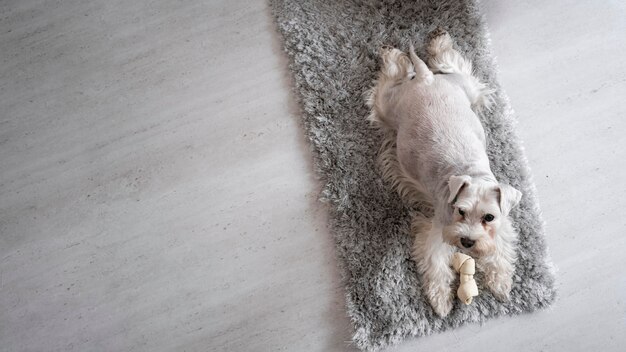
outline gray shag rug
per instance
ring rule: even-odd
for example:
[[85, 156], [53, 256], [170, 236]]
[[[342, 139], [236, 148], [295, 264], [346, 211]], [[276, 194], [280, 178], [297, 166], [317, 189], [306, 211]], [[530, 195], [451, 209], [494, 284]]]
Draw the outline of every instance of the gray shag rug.
[[[346, 291], [347, 309], [355, 329], [353, 341], [362, 350], [377, 350], [396, 343], [409, 336], [421, 336], [443, 331], [470, 322], [482, 322], [491, 317], [529, 312], [550, 305], [555, 299], [554, 276], [545, 245], [543, 225], [526, 159], [514, 128], [515, 121], [506, 96], [497, 82], [494, 61], [490, 55], [486, 29], [476, 1], [470, 0], [380, 1], [314, 0], [269, 0], [289, 58], [295, 84], [294, 90], [302, 109], [303, 124], [314, 153], [317, 171], [324, 183], [322, 199], [329, 203], [331, 224]], [[458, 49], [472, 59], [477, 74], [497, 90], [495, 110], [483, 117], [492, 169], [499, 180], [510, 184], [523, 192], [523, 199], [511, 216], [519, 232], [519, 255], [510, 302], [500, 303], [482, 286], [479, 295], [469, 307], [457, 301], [450, 315], [443, 319], [436, 316], [422, 293], [414, 262], [410, 258], [410, 212], [389, 184], [382, 179], [376, 158], [383, 137], [366, 121], [368, 110], [364, 102], [364, 94], [371, 86], [379, 67], [378, 49], [385, 43], [406, 50], [411, 42], [415, 43], [420, 56], [426, 57], [424, 47], [427, 34], [438, 26], [449, 31]]]

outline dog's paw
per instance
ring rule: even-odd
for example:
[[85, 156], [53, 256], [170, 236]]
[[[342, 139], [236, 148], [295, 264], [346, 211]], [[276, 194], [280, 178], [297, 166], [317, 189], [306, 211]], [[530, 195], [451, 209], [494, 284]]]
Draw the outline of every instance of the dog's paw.
[[510, 293], [512, 285], [512, 279], [510, 275], [495, 273], [495, 272], [488, 275], [486, 284], [489, 289], [499, 301], [505, 302], [510, 299]]
[[428, 295], [430, 303], [435, 312], [438, 316], [443, 317], [447, 316], [450, 312], [453, 306], [454, 296], [453, 298], [451, 287], [440, 287], [434, 290], [430, 290]]
[[448, 32], [439, 27], [431, 32], [428, 37], [428, 47], [427, 49], [430, 55], [436, 56], [440, 53], [444, 51], [452, 48], [452, 40]]
[[429, 41], [437, 37], [448, 34], [448, 32], [443, 28], [439, 26], [438, 26], [428, 34], [428, 39]]
[[391, 79], [402, 79], [407, 78], [408, 74], [415, 71], [411, 63], [408, 56], [400, 50], [395, 48], [388, 49], [382, 49], [381, 56], [383, 64], [381, 70], [384, 75]]
[[378, 52], [381, 57], [388, 54], [388, 53], [394, 49], [394, 47], [389, 45], [383, 45], [379, 48]]

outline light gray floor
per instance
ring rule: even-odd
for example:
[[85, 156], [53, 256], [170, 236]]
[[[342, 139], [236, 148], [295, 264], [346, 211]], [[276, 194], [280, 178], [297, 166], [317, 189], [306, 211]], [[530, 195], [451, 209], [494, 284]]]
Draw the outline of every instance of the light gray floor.
[[[23, 0], [0, 2], [0, 350], [14, 351], [348, 351], [351, 329], [344, 312], [343, 293], [323, 206], [315, 201], [319, 185], [314, 176], [309, 151], [298, 124], [298, 109], [290, 92], [286, 62], [264, 1], [47, 1]], [[626, 298], [625, 259], [626, 163], [626, 12], [623, 1], [489, 1], [483, 3], [500, 69], [500, 78], [515, 108], [547, 224], [548, 240], [559, 274], [560, 297], [552, 310], [523, 316], [504, 318], [401, 344], [398, 350], [618, 351], [626, 344]]]

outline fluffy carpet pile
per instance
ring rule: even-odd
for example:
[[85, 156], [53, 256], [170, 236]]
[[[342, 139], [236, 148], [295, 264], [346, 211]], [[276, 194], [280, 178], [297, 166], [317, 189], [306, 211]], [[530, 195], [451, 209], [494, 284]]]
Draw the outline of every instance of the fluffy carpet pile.
[[[421, 336], [498, 316], [528, 312], [547, 306], [555, 300], [554, 278], [545, 245], [543, 227], [534, 189], [520, 142], [514, 130], [515, 122], [505, 94], [497, 83], [495, 66], [489, 52], [487, 32], [475, 0], [372, 1], [326, 0], [270, 0], [275, 19], [283, 38], [295, 84], [294, 89], [302, 109], [303, 124], [314, 151], [316, 168], [324, 183], [322, 199], [329, 203], [332, 227], [346, 290], [347, 308], [355, 328], [354, 343], [363, 350], [376, 350], [398, 342], [409, 336]], [[497, 90], [494, 110], [483, 117], [492, 169], [499, 180], [512, 185], [523, 192], [524, 197], [511, 216], [520, 234], [519, 255], [510, 303], [500, 303], [482, 286], [481, 293], [469, 307], [456, 302], [451, 314], [443, 319], [436, 316], [422, 293], [414, 262], [410, 258], [410, 211], [420, 211], [406, 207], [390, 185], [381, 178], [377, 157], [382, 138], [366, 120], [368, 110], [364, 102], [364, 94], [370, 87], [379, 67], [378, 50], [384, 43], [406, 50], [411, 42], [416, 44], [419, 56], [426, 57], [424, 47], [427, 34], [438, 26], [448, 30], [460, 51], [472, 59], [477, 74]]]

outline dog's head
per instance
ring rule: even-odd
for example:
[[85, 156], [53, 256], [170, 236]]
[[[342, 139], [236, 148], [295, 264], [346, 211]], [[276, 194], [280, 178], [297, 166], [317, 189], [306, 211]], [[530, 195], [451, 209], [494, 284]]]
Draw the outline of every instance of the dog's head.
[[470, 255], [477, 257], [488, 255], [493, 253], [495, 249], [495, 238], [500, 235], [500, 230], [504, 221], [508, 221], [507, 217], [510, 210], [518, 204], [522, 195], [519, 191], [508, 185], [481, 180], [473, 180], [468, 176], [452, 176], [449, 180], [450, 195], [448, 202], [453, 210], [452, 219], [450, 223], [444, 226], [443, 233], [444, 240], [448, 243], [459, 248]]

